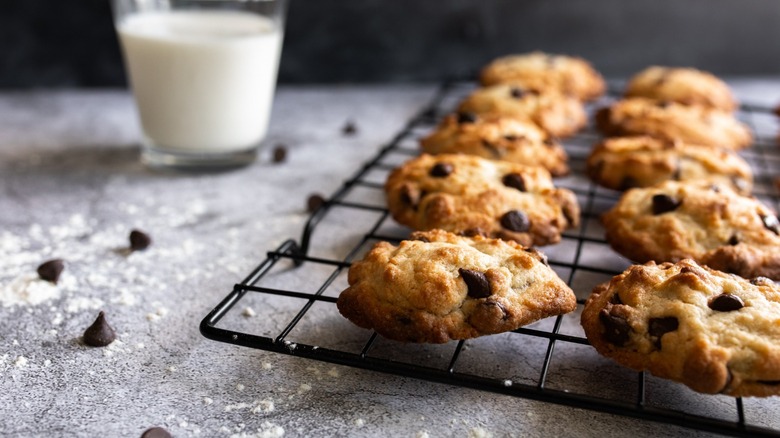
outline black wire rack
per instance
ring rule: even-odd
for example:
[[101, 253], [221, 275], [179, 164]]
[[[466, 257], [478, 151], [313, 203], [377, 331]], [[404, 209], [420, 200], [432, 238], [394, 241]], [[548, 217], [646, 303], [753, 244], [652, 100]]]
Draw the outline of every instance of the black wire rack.
[[[378, 241], [398, 242], [407, 236], [410, 231], [394, 223], [384, 205], [383, 183], [390, 170], [419, 153], [418, 141], [476, 85], [466, 82], [446, 82], [423, 109], [309, 217], [299, 241], [290, 238], [273, 251], [204, 318], [200, 326], [201, 334], [212, 340], [326, 362], [470, 388], [733, 436], [780, 436], [780, 424], [774, 420], [777, 405], [774, 399], [746, 399], [696, 393], [682, 385], [625, 369], [598, 355], [589, 345], [578, 323], [583, 303], [594, 286], [625, 270], [631, 263], [608, 249], [598, 217], [618, 200], [619, 193], [598, 187], [583, 176], [584, 162], [594, 143], [600, 138], [591, 127], [563, 143], [570, 156], [571, 175], [556, 180], [556, 185], [576, 192], [582, 209], [582, 223], [578, 229], [565, 233], [560, 244], [542, 248], [556, 272], [572, 287], [578, 298], [578, 309], [571, 314], [550, 318], [511, 332], [441, 345], [404, 344], [384, 339], [371, 331], [358, 328], [340, 316], [335, 305], [339, 292], [346, 287], [346, 273], [352, 261], [360, 258]], [[780, 150], [775, 141], [779, 124], [769, 108], [744, 104], [736, 116], [751, 126], [757, 138], [754, 146], [742, 154], [753, 168], [756, 179], [754, 195], [777, 210], [780, 205], [780, 194], [773, 178], [780, 176]], [[260, 318], [242, 318], [239, 306], [261, 306]], [[612, 101], [607, 97], [589, 106], [591, 111]]]

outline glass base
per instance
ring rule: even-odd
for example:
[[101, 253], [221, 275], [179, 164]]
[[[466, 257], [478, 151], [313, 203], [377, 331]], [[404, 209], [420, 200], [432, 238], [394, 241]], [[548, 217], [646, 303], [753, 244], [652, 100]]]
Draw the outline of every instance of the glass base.
[[145, 146], [142, 152], [141, 161], [146, 165], [152, 168], [159, 169], [168, 169], [194, 171], [218, 171], [234, 169], [246, 166], [254, 162], [257, 156], [257, 148], [254, 147], [250, 149], [237, 151], [209, 153], [198, 153], [178, 151], [163, 150], [152, 147]]

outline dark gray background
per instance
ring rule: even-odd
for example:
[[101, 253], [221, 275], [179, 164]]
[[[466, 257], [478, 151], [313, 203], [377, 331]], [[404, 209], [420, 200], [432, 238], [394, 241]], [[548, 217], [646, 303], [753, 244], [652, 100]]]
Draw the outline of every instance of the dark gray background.
[[[539, 49], [551, 52], [585, 56], [608, 77], [625, 76], [649, 64], [691, 65], [722, 75], [780, 75], [780, 2], [773, 0], [667, 0], [647, 1], [613, 0], [292, 0], [279, 79], [287, 83], [326, 82], [437, 81], [449, 75], [470, 75], [491, 58], [504, 54]], [[0, 88], [124, 86], [126, 82], [110, 13], [109, 0], [3, 0], [0, 4]]]

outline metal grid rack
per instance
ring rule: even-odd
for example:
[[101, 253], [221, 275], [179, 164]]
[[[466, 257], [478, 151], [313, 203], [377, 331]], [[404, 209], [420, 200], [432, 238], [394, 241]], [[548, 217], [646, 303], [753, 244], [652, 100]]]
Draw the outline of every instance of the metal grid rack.
[[[346, 286], [346, 273], [350, 265], [379, 240], [400, 241], [410, 232], [394, 223], [384, 206], [383, 183], [388, 171], [419, 153], [416, 141], [434, 127], [438, 119], [475, 87], [468, 82], [446, 82], [431, 101], [396, 136], [309, 217], [300, 240], [289, 239], [268, 254], [266, 259], [225, 297], [201, 322], [200, 331], [208, 339], [316, 360], [619, 415], [734, 436], [780, 436], [780, 424], [761, 419], [771, 418], [775, 400], [746, 399], [698, 394], [675, 383], [627, 370], [596, 354], [586, 340], [578, 323], [582, 306], [592, 287], [623, 271], [630, 263], [612, 252], [605, 243], [598, 216], [617, 200], [619, 193], [597, 187], [583, 176], [584, 161], [598, 136], [591, 128], [563, 143], [570, 156], [571, 175], [556, 180], [556, 185], [576, 192], [582, 208], [582, 223], [579, 229], [565, 233], [560, 244], [543, 248], [552, 266], [576, 293], [579, 304], [575, 313], [544, 320], [508, 333], [435, 346], [406, 345], [383, 339], [374, 332], [357, 328], [340, 316], [335, 307], [338, 292]], [[776, 209], [780, 206], [779, 189], [772, 180], [780, 174], [780, 149], [775, 143], [777, 121], [768, 108], [743, 105], [737, 116], [752, 127], [757, 138], [754, 147], [742, 154], [753, 167], [757, 183], [753, 194]], [[235, 306], [260, 301], [267, 310], [263, 327], [239, 320]], [[274, 287], [275, 281], [289, 274], [310, 282], [295, 289]], [[610, 378], [597, 383], [588, 377], [597, 372]], [[609, 97], [589, 106], [591, 111], [611, 101]], [[754, 408], [759, 414], [749, 415]]]

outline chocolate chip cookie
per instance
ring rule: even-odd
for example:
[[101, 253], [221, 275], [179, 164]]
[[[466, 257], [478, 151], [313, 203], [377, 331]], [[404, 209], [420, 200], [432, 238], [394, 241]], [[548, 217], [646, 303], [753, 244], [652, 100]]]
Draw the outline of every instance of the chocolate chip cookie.
[[511, 55], [496, 59], [482, 69], [480, 76], [480, 81], [484, 86], [512, 83], [530, 90], [543, 91], [556, 91], [562, 94], [569, 95], [583, 101], [592, 100], [604, 94], [606, 86], [603, 78], [588, 62], [581, 58], [561, 55], [555, 55], [538, 52], [533, 52], [525, 54]]
[[686, 105], [700, 105], [725, 111], [732, 112], [738, 107], [738, 103], [727, 84], [710, 73], [692, 68], [680, 68], [652, 66], [634, 75], [626, 86], [625, 97], [641, 97], [661, 101], [677, 102]]
[[509, 84], [502, 84], [483, 88], [476, 90], [460, 103], [458, 111], [462, 113], [473, 113], [479, 115], [498, 115], [533, 121], [551, 136], [562, 137], [573, 135], [587, 123], [587, 117], [582, 103], [577, 99], [554, 92], [540, 92]]
[[688, 143], [722, 147], [737, 150], [749, 147], [753, 140], [752, 135], [748, 127], [736, 119], [731, 113], [701, 106], [690, 106], [672, 102], [660, 102], [644, 98], [630, 98], [616, 102], [612, 106], [599, 110], [596, 114], [596, 126], [607, 136], [647, 135], [666, 140], [680, 140]]
[[588, 339], [598, 352], [629, 368], [648, 371], [657, 376], [680, 382], [701, 393], [767, 397], [780, 394], [780, 285], [761, 277], [749, 280], [700, 266], [690, 259], [675, 263], [635, 265], [605, 284], [596, 287], [584, 307], [581, 322]]
[[625, 190], [636, 187], [648, 187], [667, 180], [688, 181], [700, 181], [731, 186], [734, 190], [748, 195], [752, 189], [753, 175], [747, 162], [733, 151], [712, 146], [695, 145], [682, 142], [657, 139], [646, 136], [608, 138], [594, 147], [586, 163], [586, 173], [595, 182], [605, 187], [616, 190]]
[[453, 114], [446, 116], [435, 131], [420, 141], [421, 148], [425, 153], [436, 154], [448, 153], [472, 155], [522, 164], [542, 166], [555, 176], [566, 175], [569, 170], [567, 163], [568, 156], [559, 143], [553, 140], [535, 124], [525, 120], [499, 116], [472, 116], [461, 114]]
[[554, 188], [549, 172], [539, 166], [529, 166], [466, 155], [452, 154], [433, 155], [424, 154], [395, 169], [388, 177], [385, 186], [389, 211], [395, 220], [415, 230], [441, 229], [468, 235], [480, 234], [516, 241], [526, 246], [554, 244], [560, 241], [562, 231], [579, 225], [579, 208], [576, 197], [570, 190]]
[[619, 253], [637, 262], [676, 262], [688, 257], [712, 268], [749, 278], [760, 276], [780, 280], [780, 224], [775, 213], [755, 198], [741, 195], [724, 185], [668, 181], [653, 187], [632, 189], [626, 192], [614, 207], [602, 216], [608, 243]]
[[349, 287], [339, 295], [337, 306], [342, 315], [360, 327], [372, 329], [384, 337], [404, 342], [439, 343], [510, 331], [540, 319], [573, 311], [577, 305], [574, 294], [546, 263], [546, 257], [536, 250], [525, 248], [514, 242], [476, 236], [472, 238], [462, 237], [439, 230], [412, 233], [411, 240], [402, 241], [397, 247], [387, 242], [377, 243], [364, 259], [350, 266], [348, 278]]

